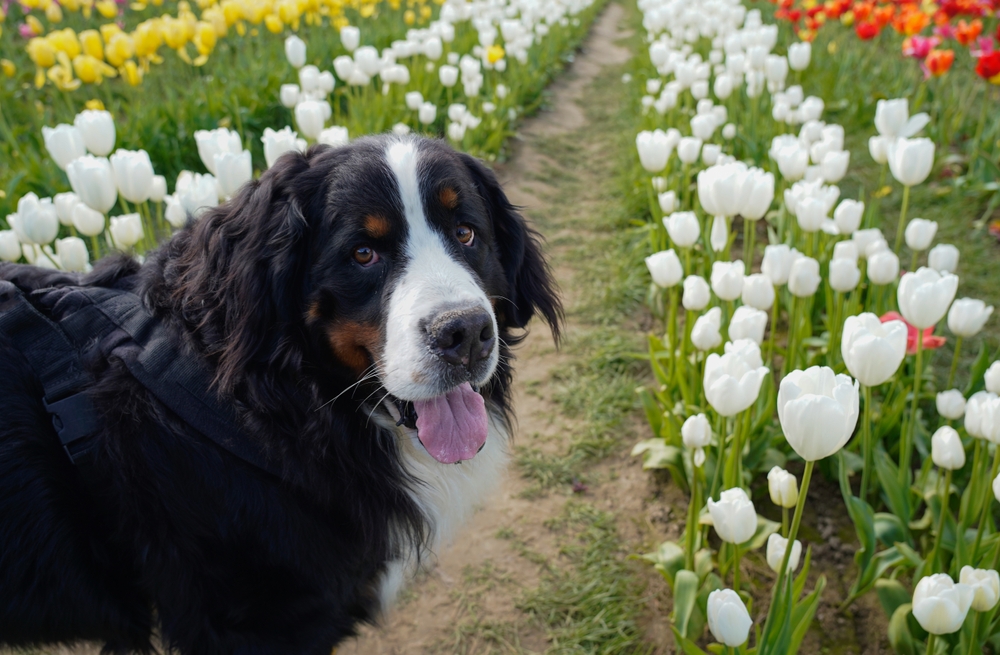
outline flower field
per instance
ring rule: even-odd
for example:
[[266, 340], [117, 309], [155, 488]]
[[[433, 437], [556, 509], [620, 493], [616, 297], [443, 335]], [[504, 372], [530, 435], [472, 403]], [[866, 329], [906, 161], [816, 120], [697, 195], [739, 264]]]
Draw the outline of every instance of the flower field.
[[[980, 653], [996, 647], [1000, 549], [994, 514], [1000, 495], [1000, 364], [990, 324], [995, 286], [963, 283], [969, 240], [988, 240], [997, 203], [998, 97], [992, 62], [996, 46], [997, 8], [990, 3], [784, 3], [774, 6], [639, 0], [649, 48], [633, 80], [642, 130], [636, 137], [635, 192], [648, 197], [649, 306], [664, 328], [649, 338], [649, 359], [655, 383], [639, 391], [653, 436], [634, 447], [648, 469], [666, 469], [691, 498], [682, 539], [645, 556], [668, 581], [675, 602], [670, 625], [683, 652], [702, 653], [699, 643], [716, 642], [713, 652], [797, 653], [824, 591], [825, 578], [810, 578], [811, 545], [797, 540], [808, 488], [818, 473], [837, 483], [857, 534], [856, 578], [841, 608], [868, 594], [876, 594], [886, 614], [889, 644], [899, 653]], [[771, 581], [742, 580], [740, 561], [750, 551], [757, 551], [776, 575]], [[933, 215], [944, 207], [977, 208], [973, 215], [940, 217], [958, 228], [959, 242], [942, 242]], [[934, 356], [948, 342], [950, 362]], [[983, 264], [996, 275], [996, 254]]]

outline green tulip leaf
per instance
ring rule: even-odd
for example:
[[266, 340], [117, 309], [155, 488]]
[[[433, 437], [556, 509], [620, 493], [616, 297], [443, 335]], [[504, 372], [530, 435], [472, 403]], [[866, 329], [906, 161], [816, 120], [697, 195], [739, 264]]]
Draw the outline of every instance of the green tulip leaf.
[[912, 595], [898, 580], [884, 579], [880, 579], [875, 582], [875, 589], [883, 609], [888, 617], [892, 617], [898, 608], [911, 602]]
[[661, 434], [663, 418], [663, 413], [659, 404], [646, 387], [639, 387], [636, 391], [646, 416], [648, 422], [652, 430], [653, 434]]
[[982, 340], [980, 343], [980, 348], [979, 353], [970, 370], [970, 381], [963, 393], [967, 397], [971, 396], [974, 392], [983, 388], [985, 373], [992, 361], [996, 359], [1000, 354], [1000, 350], [991, 357], [986, 341]]
[[743, 545], [745, 550], [755, 550], [764, 546], [771, 534], [775, 533], [780, 529], [781, 524], [770, 520], [758, 514], [757, 517], [757, 528], [755, 533], [748, 543]]
[[906, 529], [902, 522], [896, 515], [888, 513], [879, 512], [874, 514], [874, 528], [877, 539], [886, 546], [890, 546], [900, 541], [905, 541], [907, 533]]
[[888, 628], [888, 639], [895, 653], [899, 655], [918, 655], [916, 643], [909, 629], [908, 618], [910, 614], [912, 607], [909, 602], [898, 607], [891, 616]]
[[661, 573], [671, 587], [674, 588], [675, 574], [683, 567], [684, 561], [684, 550], [676, 543], [672, 541], [666, 541], [660, 545], [659, 549], [654, 553], [650, 553], [642, 555], [642, 559], [652, 562], [657, 570]]
[[679, 570], [675, 576], [674, 595], [674, 626], [681, 635], [687, 637], [688, 621], [694, 609], [698, 594], [698, 577], [695, 572], [687, 570]]
[[708, 655], [708, 653], [700, 648], [693, 642], [680, 633], [676, 626], [672, 626], [676, 643], [685, 655]]
[[787, 654], [792, 655], [796, 654], [812, 622], [818, 607], [821, 595], [826, 585], [826, 577], [821, 575], [818, 579], [814, 590], [794, 608], [792, 618], [792, 624], [793, 628], [790, 645]]
[[[909, 490], [907, 486], [900, 483], [898, 477], [898, 469], [884, 450], [878, 449], [875, 454], [876, 471], [878, 479], [892, 513], [901, 518], [905, 527], [911, 516], [909, 500]], [[909, 541], [909, 534], [907, 530], [907, 541]]]

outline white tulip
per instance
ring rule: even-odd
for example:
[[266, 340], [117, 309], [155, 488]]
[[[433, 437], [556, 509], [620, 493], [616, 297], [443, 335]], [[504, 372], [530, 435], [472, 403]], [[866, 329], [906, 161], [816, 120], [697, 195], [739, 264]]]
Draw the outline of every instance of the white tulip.
[[165, 177], [161, 175], [154, 175], [151, 186], [151, 191], [149, 200], [153, 202], [162, 202], [167, 193], [167, 186]]
[[824, 155], [820, 165], [821, 174], [825, 182], [830, 183], [836, 183], [842, 180], [846, 174], [849, 165], [850, 157], [850, 152], [846, 150], [829, 152]]
[[701, 140], [694, 137], [682, 137], [677, 145], [677, 154], [682, 163], [690, 165], [695, 163], [699, 160], [702, 143]]
[[728, 328], [729, 338], [733, 340], [748, 339], [759, 345], [762, 343], [769, 316], [765, 312], [747, 305], [742, 305], [735, 310]]
[[857, 424], [859, 409], [858, 383], [845, 375], [836, 375], [831, 368], [815, 366], [807, 369], [793, 371], [780, 381], [777, 403], [779, 421], [789, 444], [803, 460], [810, 461], [822, 459], [838, 452], [850, 438]]
[[83, 240], [78, 237], [70, 237], [55, 240], [55, 252], [59, 259], [60, 265], [65, 271], [81, 272], [85, 272], [89, 261], [89, 254], [86, 245]]
[[730, 417], [735, 415], [751, 406], [757, 399], [764, 378], [769, 371], [762, 363], [759, 346], [753, 341], [745, 339], [725, 344], [725, 352], [721, 356], [715, 353], [710, 354], [706, 360], [703, 384], [706, 398], [719, 415]]
[[706, 307], [710, 299], [710, 288], [708, 282], [702, 277], [695, 275], [690, 275], [685, 278], [683, 284], [682, 305], [686, 310], [693, 311], [700, 311]]
[[641, 164], [646, 171], [653, 173], [661, 172], [665, 167], [671, 151], [666, 133], [658, 129], [654, 131], [642, 131], [636, 137], [636, 144]]
[[39, 199], [35, 193], [30, 192], [19, 199], [17, 207], [17, 213], [9, 216], [8, 221], [22, 243], [33, 245], [42, 245], [50, 243], [57, 236], [60, 225], [55, 207], [50, 198]]
[[89, 207], [83, 203], [79, 203], [72, 209], [72, 221], [75, 228], [82, 234], [86, 236], [96, 236], [101, 234], [105, 228], [105, 219], [102, 213]]
[[703, 466], [705, 458], [704, 448], [708, 447], [711, 443], [713, 434], [707, 418], [704, 413], [696, 415], [690, 416], [684, 423], [681, 430], [682, 434], [682, 439], [685, 447], [693, 451], [693, 459], [695, 466]]
[[835, 211], [833, 219], [840, 234], [849, 236], [854, 234], [860, 226], [865, 208], [864, 202], [849, 199], [845, 199], [840, 202]]
[[656, 253], [645, 258], [645, 262], [655, 284], [663, 288], [667, 288], [672, 287], [679, 283], [683, 277], [683, 270], [679, 259], [673, 249]]
[[[717, 307], [713, 307], [703, 314], [696, 320], [691, 333], [691, 339], [696, 348], [703, 351], [708, 351], [716, 348], [722, 343], [722, 339], [720, 331], [721, 325], [721, 308]], [[689, 279], [694, 276], [689, 276]]]
[[154, 171], [148, 154], [145, 150], [131, 151], [119, 149], [111, 156], [110, 161], [117, 187], [121, 196], [132, 203], [140, 203], [148, 201], [152, 191]]
[[965, 464], [966, 457], [960, 436], [954, 428], [946, 425], [938, 428], [932, 436], [932, 462], [940, 468], [951, 470], [961, 469]]
[[459, 74], [459, 70], [457, 67], [449, 65], [442, 65], [438, 71], [441, 84], [447, 88], [454, 87], [458, 80]]
[[291, 35], [285, 39], [284, 45], [286, 57], [290, 64], [296, 69], [300, 68], [305, 64], [307, 47], [305, 42], [299, 37], [295, 35]]
[[707, 616], [710, 630], [717, 641], [734, 648], [746, 643], [753, 622], [740, 596], [734, 591], [730, 589], [712, 591], [709, 595], [707, 605]]
[[929, 267], [943, 273], [955, 273], [959, 262], [959, 252], [958, 248], [950, 244], [939, 244], [930, 249], [928, 256], [928, 263]]
[[892, 283], [898, 279], [900, 268], [899, 258], [891, 250], [880, 250], [869, 256], [867, 272], [869, 280], [874, 284], [879, 285], [884, 285]]
[[861, 272], [855, 259], [845, 258], [833, 258], [829, 264], [829, 281], [830, 287], [839, 292], [846, 293], [856, 288], [860, 280]]
[[998, 474], [992, 483], [992, 488], [994, 495], [998, 502], [1000, 502], [1000, 474]]
[[834, 246], [832, 260], [846, 259], [857, 263], [859, 255], [857, 243], [852, 240], [838, 241]]
[[727, 123], [729, 124], [724, 125], [722, 131], [722, 135], [725, 140], [731, 140], [736, 137], [737, 131], [736, 125], [732, 123]]
[[958, 277], [949, 273], [941, 274], [932, 268], [922, 267], [918, 271], [905, 273], [899, 283], [897, 295], [900, 312], [909, 323], [922, 330], [935, 325], [944, 317], [954, 298], [958, 283]]
[[908, 110], [908, 99], [903, 99], [879, 100], [876, 106], [875, 125], [880, 135], [891, 139], [908, 138], [918, 133], [931, 120], [927, 113], [919, 113], [910, 118]]
[[67, 173], [72, 189], [82, 201], [90, 207], [102, 213], [109, 211], [116, 203], [118, 192], [111, 165], [108, 159], [91, 155], [86, 155], [72, 161], [67, 167]]
[[792, 264], [788, 280], [788, 289], [794, 296], [802, 298], [812, 296], [816, 291], [822, 279], [819, 273], [819, 262], [811, 257], [799, 256]]
[[323, 130], [326, 117], [325, 102], [313, 100], [308, 100], [299, 103], [295, 107], [294, 112], [296, 123], [300, 131], [306, 138], [315, 140]]
[[196, 217], [200, 216], [203, 212], [218, 205], [218, 182], [211, 174], [195, 174], [185, 171], [178, 176], [175, 188], [175, 196], [180, 202], [186, 213]]
[[420, 91], [410, 91], [405, 94], [404, 99], [407, 108], [413, 111], [418, 111], [424, 100], [423, 96]]
[[252, 179], [252, 171], [251, 152], [243, 151], [238, 154], [228, 153], [219, 153], [215, 155], [214, 167], [216, 171], [216, 178], [224, 196], [233, 197], [242, 186]]
[[123, 248], [129, 248], [133, 246], [141, 240], [143, 236], [143, 226], [139, 214], [134, 213], [110, 218], [110, 230], [112, 238], [116, 246]]
[[60, 169], [65, 170], [68, 164], [75, 159], [85, 154], [85, 147], [82, 133], [74, 126], [66, 124], [58, 124], [55, 129], [46, 126], [42, 128], [43, 138], [47, 151]]
[[225, 128], [218, 128], [213, 130], [197, 130], [194, 135], [199, 155], [206, 169], [214, 175], [216, 174], [215, 163], [215, 154], [230, 153], [238, 154], [243, 150], [241, 137], [236, 131]]
[[293, 108], [299, 101], [301, 96], [300, 87], [296, 84], [282, 84], [279, 91], [279, 99], [282, 105], [287, 108]]
[[811, 57], [811, 44], [805, 41], [789, 44], [788, 51], [788, 60], [791, 69], [797, 71], [805, 70], [809, 65]]
[[[678, 205], [676, 192], [672, 191], [668, 191], [658, 194], [658, 203], [662, 212], [666, 215], [674, 213]], [[664, 223], [666, 227], [666, 218], [664, 218]], [[687, 212], [692, 214], [694, 212]]]
[[436, 105], [430, 102], [424, 102], [420, 107], [418, 114], [418, 119], [421, 124], [426, 125], [432, 124], [435, 121], [437, 109]]
[[745, 305], [765, 312], [771, 308], [775, 299], [775, 291], [770, 278], [761, 273], [757, 273], [745, 277], [741, 294], [742, 301]]
[[352, 57], [345, 55], [337, 56], [333, 61], [334, 69], [338, 77], [345, 82], [348, 82], [354, 77], [356, 70], [354, 59]]
[[889, 380], [898, 370], [906, 354], [907, 336], [907, 326], [901, 321], [895, 320], [882, 323], [876, 315], [871, 313], [863, 313], [856, 316], [850, 316], [845, 320], [841, 342], [841, 353], [849, 372], [862, 384], [869, 387], [878, 386]]
[[768, 277], [774, 287], [780, 287], [788, 283], [792, 263], [800, 255], [786, 244], [773, 244], [765, 247], [761, 269], [762, 273]]
[[77, 195], [71, 192], [64, 192], [55, 195], [53, 199], [53, 203], [59, 223], [66, 226], [72, 226], [72, 211], [74, 206], [81, 202]]
[[985, 386], [987, 391], [991, 393], [1000, 395], [1000, 360], [992, 364], [987, 370], [984, 377]]
[[757, 516], [752, 502], [743, 489], [738, 487], [722, 491], [718, 503], [709, 497], [707, 504], [715, 530], [722, 540], [734, 544], [743, 544], [753, 537], [757, 527]]
[[965, 413], [966, 407], [966, 401], [962, 392], [957, 389], [950, 389], [936, 394], [936, 409], [941, 417], [950, 420], [956, 420], [962, 418]]
[[930, 139], [924, 138], [908, 139], [900, 138], [888, 146], [888, 160], [890, 171], [895, 179], [905, 186], [913, 186], [924, 182], [930, 173], [934, 163], [935, 145]]
[[15, 262], [21, 258], [22, 254], [21, 244], [16, 233], [12, 230], [0, 230], [0, 261]]
[[910, 249], [916, 251], [922, 251], [929, 248], [934, 238], [938, 226], [936, 222], [920, 218], [913, 218], [907, 225], [905, 229], [905, 242]]
[[702, 161], [706, 166], [711, 166], [717, 164], [722, 157], [722, 150], [720, 145], [707, 143], [703, 146], [701, 155]]
[[340, 147], [349, 143], [349, 133], [347, 127], [339, 126], [332, 126], [321, 131], [317, 139], [317, 143], [328, 145], [334, 147]]
[[888, 163], [888, 148], [893, 139], [879, 135], [870, 137], [868, 144], [870, 155], [875, 162], [881, 165]]
[[75, 116], [74, 124], [82, 136], [84, 144], [89, 152], [99, 157], [107, 157], [114, 149], [116, 134], [114, 120], [110, 112], [103, 110], [91, 110], [87, 109]]
[[815, 232], [821, 229], [828, 218], [826, 204], [822, 199], [815, 197], [808, 196], [799, 200], [795, 204], [795, 213], [799, 227], [805, 232]]
[[714, 216], [709, 239], [711, 248], [716, 252], [721, 252], [727, 248], [729, 236], [728, 227], [728, 220], [722, 216]]
[[358, 47], [360, 43], [360, 30], [358, 27], [349, 25], [341, 28], [339, 33], [341, 42], [345, 49], [349, 52], [354, 52]]
[[778, 466], [774, 466], [769, 472], [767, 478], [770, 498], [774, 504], [781, 507], [790, 509], [796, 506], [798, 499], [798, 490], [797, 481], [794, 475], [783, 469]]
[[1000, 397], [988, 390], [978, 392], [972, 395], [966, 403], [964, 425], [967, 433], [971, 436], [988, 440], [994, 443], [1000, 442]]
[[971, 338], [980, 332], [990, 317], [994, 308], [985, 304], [982, 300], [969, 298], [962, 298], [954, 301], [947, 314], [949, 328], [955, 335], [965, 338]]
[[965, 565], [960, 572], [960, 583], [970, 586], [973, 590], [974, 595], [971, 607], [974, 611], [983, 612], [991, 611], [1000, 599], [1000, 575], [996, 570], [978, 569]]
[[[766, 548], [766, 560], [770, 568], [777, 573], [780, 570], [788, 544], [788, 539], [782, 537], [780, 534], [774, 533], [769, 536]], [[795, 540], [792, 547], [786, 570], [789, 574], [798, 568], [801, 555], [802, 546], [800, 540]]]
[[965, 621], [975, 595], [973, 588], [968, 585], [960, 583], [956, 584], [950, 576], [944, 573], [939, 573], [924, 577], [917, 583], [912, 600], [912, 614], [923, 629], [932, 634], [938, 635], [949, 634], [959, 630]]
[[743, 261], [739, 260], [733, 262], [713, 261], [711, 276], [711, 285], [714, 292], [721, 300], [732, 301], [740, 297], [742, 291], [745, 267]]
[[188, 218], [188, 214], [181, 203], [180, 198], [174, 195], [167, 195], [164, 199], [166, 205], [164, 215], [166, 219], [174, 228], [179, 229], [183, 228], [187, 224]]
[[264, 133], [261, 139], [264, 145], [264, 152], [267, 165], [270, 168], [279, 157], [287, 152], [300, 150], [298, 142], [298, 136], [296, 132], [292, 131], [290, 127], [286, 127], [281, 130], [277, 131], [270, 128], [265, 128]]

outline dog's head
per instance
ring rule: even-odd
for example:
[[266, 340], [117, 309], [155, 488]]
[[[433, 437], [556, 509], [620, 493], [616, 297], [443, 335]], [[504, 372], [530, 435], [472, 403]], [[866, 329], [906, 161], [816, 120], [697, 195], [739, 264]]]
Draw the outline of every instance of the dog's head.
[[487, 436], [483, 394], [504, 393], [508, 376], [506, 347], [538, 310], [557, 334], [561, 309], [536, 236], [510, 204], [492, 172], [473, 157], [455, 152], [441, 141], [383, 136], [360, 139], [342, 148], [315, 147], [304, 153], [289, 153], [225, 205], [210, 212], [191, 228], [175, 264], [177, 281], [171, 293], [217, 359], [218, 382], [223, 391], [238, 391], [248, 378], [308, 373], [322, 380], [323, 396], [344, 394], [357, 405], [371, 393], [368, 405], [413, 428], [430, 454], [443, 463], [473, 458]]

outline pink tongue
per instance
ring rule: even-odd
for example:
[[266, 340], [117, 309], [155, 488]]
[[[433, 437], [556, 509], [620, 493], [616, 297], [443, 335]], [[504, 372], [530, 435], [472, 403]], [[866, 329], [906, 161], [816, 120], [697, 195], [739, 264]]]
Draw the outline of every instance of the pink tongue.
[[440, 462], [448, 464], [470, 459], [476, 455], [487, 439], [488, 421], [483, 397], [474, 391], [469, 383], [465, 383], [447, 393], [429, 400], [413, 401], [417, 416], [416, 424], [420, 441], [431, 456]]

